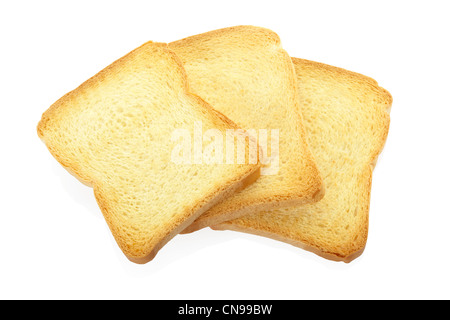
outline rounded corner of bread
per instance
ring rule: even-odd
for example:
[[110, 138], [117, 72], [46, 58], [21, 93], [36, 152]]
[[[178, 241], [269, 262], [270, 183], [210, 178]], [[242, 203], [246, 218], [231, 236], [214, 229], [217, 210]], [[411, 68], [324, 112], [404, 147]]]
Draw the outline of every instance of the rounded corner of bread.
[[347, 264], [352, 262], [358, 258], [362, 255], [365, 249], [365, 245], [364, 247], [358, 250], [353, 252], [344, 258], [342, 261]]
[[362, 255], [364, 248], [353, 251], [349, 253], [345, 253], [343, 254], [331, 251], [332, 252], [326, 251], [321, 250], [323, 249], [319, 249], [306, 245], [301, 249], [303, 249], [317, 255], [318, 256], [327, 260], [335, 262], [342, 262], [346, 264], [349, 264]]
[[367, 241], [367, 235], [362, 235], [361, 233], [357, 233], [358, 240], [350, 239], [346, 241], [336, 241], [335, 243], [321, 246], [316, 244], [305, 244], [308, 250], [328, 260], [340, 262], [349, 263], [361, 256], [365, 249]]
[[152, 252], [144, 256], [134, 255], [128, 253], [124, 253], [127, 259], [131, 262], [142, 265], [147, 263], [153, 260], [155, 257], [157, 253], [158, 252]]
[[385, 103], [387, 113], [390, 114], [391, 109], [392, 107], [393, 101], [393, 97], [391, 93], [386, 89], [382, 87], [380, 87], [381, 94], [383, 95], [384, 99], [384, 105]]
[[41, 140], [42, 141], [44, 141], [44, 129], [45, 125], [43, 120], [41, 119], [36, 127], [36, 131], [38, 136]]
[[246, 32], [254, 33], [258, 33], [262, 35], [271, 42], [273, 42], [280, 45], [281, 44], [281, 40], [278, 34], [274, 31], [268, 28], [252, 25], [242, 25], [241, 28]]
[[51, 125], [49, 122], [49, 120], [54, 111], [57, 107], [58, 101], [59, 101], [65, 97], [62, 97], [57, 101], [50, 106], [41, 116], [36, 127], [38, 137], [45, 143], [45, 137]]
[[324, 259], [335, 262], [342, 262], [347, 264], [351, 262], [363, 254], [364, 248], [360, 249], [343, 252], [340, 252], [339, 250], [316, 247], [315, 245], [311, 245], [307, 243], [298, 243], [293, 245], [304, 250], [312, 253]]

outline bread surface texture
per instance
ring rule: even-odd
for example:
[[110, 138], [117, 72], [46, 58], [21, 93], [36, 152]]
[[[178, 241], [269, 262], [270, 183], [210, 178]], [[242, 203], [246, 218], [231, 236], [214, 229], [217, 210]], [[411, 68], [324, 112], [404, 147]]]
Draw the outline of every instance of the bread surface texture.
[[69, 171], [86, 184], [92, 187], [98, 204], [114, 237], [124, 254], [133, 262], [142, 263], [150, 261], [164, 244], [192, 222], [208, 208], [255, 179], [259, 172], [259, 164], [181, 164], [172, 162], [175, 141], [170, 140], [175, 128], [192, 128], [195, 122], [202, 123], [203, 130], [214, 129], [223, 132], [228, 129], [237, 129], [236, 124], [217, 112], [203, 100], [189, 92], [186, 74], [178, 57], [163, 43], [147, 42], [110, 65], [53, 104], [42, 116], [37, 128], [38, 134], [54, 157]]
[[[210, 209], [184, 231], [189, 232], [247, 214], [252, 212], [296, 204], [304, 204], [318, 201], [323, 195], [323, 186], [321, 176], [308, 145], [302, 117], [296, 77], [292, 61], [281, 45], [279, 36], [271, 30], [252, 26], [236, 26], [194, 36], [170, 43], [169, 47], [180, 57], [187, 73], [191, 90], [209, 103], [216, 109], [247, 130], [255, 130], [260, 146], [266, 156], [276, 156], [276, 148], [272, 148], [272, 141], [276, 141], [274, 134], [278, 133], [278, 171], [275, 162], [265, 161], [260, 178], [252, 185]], [[267, 143], [262, 143], [261, 134], [265, 129], [268, 137]]]
[[298, 80], [299, 92], [305, 124], [308, 132], [309, 143], [324, 179], [326, 191], [324, 198], [317, 203], [251, 214], [236, 220], [228, 221], [212, 228], [218, 230], [234, 230], [264, 236], [289, 243], [311, 251], [323, 257], [333, 260], [349, 262], [360, 255], [364, 250], [368, 236], [369, 210], [372, 174], [377, 159], [386, 141], [390, 122], [389, 113], [392, 102], [392, 96], [371, 78], [349, 71], [319, 63], [301, 59], [293, 58]]

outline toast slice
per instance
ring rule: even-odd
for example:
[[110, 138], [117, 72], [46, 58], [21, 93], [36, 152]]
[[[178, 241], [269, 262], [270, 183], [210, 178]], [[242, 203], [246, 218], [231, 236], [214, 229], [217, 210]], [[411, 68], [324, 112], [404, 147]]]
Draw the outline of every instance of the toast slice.
[[291, 59], [281, 45], [278, 35], [271, 30], [252, 26], [238, 26], [212, 31], [173, 42], [168, 45], [181, 59], [188, 76], [191, 90], [209, 103], [216, 109], [256, 136], [263, 151], [264, 166], [261, 170], [261, 177], [252, 185], [208, 210], [182, 233], [190, 232], [253, 212], [284, 206], [305, 204], [318, 201], [323, 195], [322, 179], [312, 154], [308, 146], [301, 113], [295, 73]]
[[251, 214], [241, 218], [214, 226], [215, 230], [234, 230], [263, 236], [286, 242], [311, 251], [327, 259], [349, 262], [361, 254], [367, 241], [369, 216], [369, 208], [372, 174], [377, 158], [383, 147], [387, 136], [390, 122], [389, 113], [393, 98], [387, 91], [377, 85], [376, 81], [365, 76], [338, 68], [315, 62], [293, 58], [297, 76], [299, 81], [299, 91], [303, 107], [303, 113], [311, 147], [324, 178], [326, 193], [322, 200], [314, 204]]
[[124, 254], [133, 262], [142, 263], [150, 261], [162, 246], [210, 207], [254, 180], [259, 175], [259, 164], [181, 164], [173, 161], [173, 151], [177, 142], [171, 140], [175, 128], [189, 128], [200, 122], [204, 131], [211, 129], [220, 130], [225, 136], [225, 131], [238, 128], [234, 123], [216, 111], [203, 100], [189, 92], [185, 71], [176, 55], [168, 49], [167, 44], [148, 42], [110, 65], [53, 104], [43, 115], [37, 129], [39, 136], [44, 142], [53, 156], [69, 171], [86, 184], [93, 187], [97, 202], [114, 237]]

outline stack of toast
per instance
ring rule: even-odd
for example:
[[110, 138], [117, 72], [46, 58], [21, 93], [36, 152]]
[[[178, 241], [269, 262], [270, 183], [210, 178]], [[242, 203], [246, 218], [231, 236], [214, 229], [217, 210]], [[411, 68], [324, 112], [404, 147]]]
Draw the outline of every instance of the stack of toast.
[[367, 241], [370, 196], [372, 173], [387, 137], [392, 96], [371, 78], [339, 68], [316, 62], [291, 57], [282, 47], [279, 36], [271, 30], [252, 26], [238, 26], [208, 32], [170, 43], [147, 42], [116, 61], [58, 100], [44, 113], [38, 125], [38, 134], [56, 160], [82, 182], [93, 188], [96, 200], [117, 243], [127, 258], [136, 263], [147, 263], [175, 234], [192, 232], [207, 227], [217, 230], [233, 230], [273, 238], [313, 252], [327, 259], [349, 262], [361, 254]]

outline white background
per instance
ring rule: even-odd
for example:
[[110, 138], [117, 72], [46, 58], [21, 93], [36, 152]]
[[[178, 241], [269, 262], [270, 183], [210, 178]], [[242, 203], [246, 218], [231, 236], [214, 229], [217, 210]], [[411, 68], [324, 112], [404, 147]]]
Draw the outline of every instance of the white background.
[[[2, 1], [0, 5], [0, 99], [1, 175], [0, 228], [0, 298], [5, 299], [436, 299], [450, 299], [450, 231], [449, 186], [450, 90], [449, 7], [446, 1], [208, 1], [72, 1]], [[284, 47], [291, 55], [338, 66], [370, 76], [394, 95], [390, 134], [374, 174], [371, 203], [369, 239], [363, 256], [349, 264], [333, 262], [289, 245], [260, 237], [231, 232], [217, 232], [207, 229], [193, 234], [177, 236], [149, 264], [137, 265], [129, 262], [118, 248], [96, 204], [91, 190], [69, 175], [52, 157], [36, 135], [36, 126], [43, 112], [57, 99], [112, 62], [148, 40], [167, 42], [211, 30], [241, 24], [249, 24], [270, 28], [280, 35]]]

